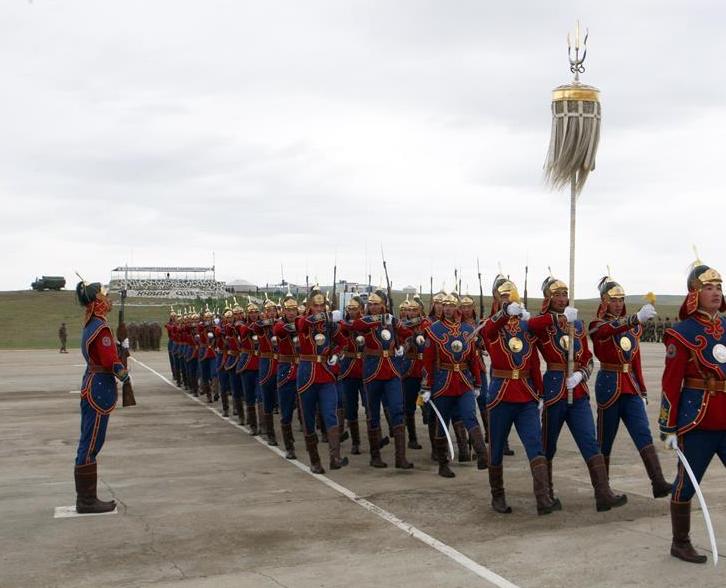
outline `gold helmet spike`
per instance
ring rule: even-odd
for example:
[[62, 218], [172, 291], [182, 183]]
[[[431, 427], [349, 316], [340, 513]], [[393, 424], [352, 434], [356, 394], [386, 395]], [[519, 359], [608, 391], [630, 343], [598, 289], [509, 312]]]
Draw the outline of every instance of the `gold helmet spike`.
[[259, 308], [256, 304], [252, 302], [251, 296], [248, 295], [248, 303], [246, 309], [247, 312], [259, 312]]
[[205, 309], [203, 315], [205, 319], [207, 318], [211, 318], [213, 315], [211, 311], [208, 306], [209, 305], [205, 305]]
[[266, 309], [272, 308], [276, 308], [276, 305], [274, 301], [270, 300], [266, 292], [265, 294], [265, 300], [263, 304], [263, 308]]
[[170, 308], [170, 317], [176, 317], [178, 316], [177, 313], [172, 305]]

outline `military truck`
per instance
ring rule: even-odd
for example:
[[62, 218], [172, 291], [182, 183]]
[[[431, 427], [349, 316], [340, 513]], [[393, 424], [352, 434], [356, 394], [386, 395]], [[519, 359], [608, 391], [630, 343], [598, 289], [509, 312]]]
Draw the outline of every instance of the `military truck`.
[[37, 278], [31, 284], [32, 289], [38, 291], [51, 290], [55, 290], [57, 291], [65, 287], [66, 283], [65, 277], [60, 276], [42, 276], [41, 278]]

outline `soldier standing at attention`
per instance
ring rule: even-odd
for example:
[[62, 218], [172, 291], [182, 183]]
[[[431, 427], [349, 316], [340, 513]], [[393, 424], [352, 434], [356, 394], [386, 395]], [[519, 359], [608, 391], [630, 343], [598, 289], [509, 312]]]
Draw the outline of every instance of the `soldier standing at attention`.
[[77, 300], [86, 310], [81, 342], [81, 351], [87, 364], [81, 387], [81, 433], [78, 446], [74, 472], [77, 497], [76, 509], [79, 514], [93, 514], [113, 511], [116, 506], [115, 501], [100, 501], [97, 496], [97, 456], [104, 444], [109, 416], [116, 404], [118, 394], [115, 379], [119, 379], [130, 392], [130, 381], [128, 373], [118, 356], [113, 334], [106, 318], [111, 309], [111, 302], [100, 283], [87, 283], [81, 280], [76, 287]]
[[67, 340], [67, 330], [65, 322], [63, 322], [60, 327], [58, 333], [60, 341], [61, 346], [60, 347], [59, 353], [68, 353], [66, 348]]

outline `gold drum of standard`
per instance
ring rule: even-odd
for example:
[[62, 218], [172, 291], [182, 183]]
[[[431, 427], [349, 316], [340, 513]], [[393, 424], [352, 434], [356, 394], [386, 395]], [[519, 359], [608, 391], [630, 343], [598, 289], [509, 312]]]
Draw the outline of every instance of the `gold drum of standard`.
[[570, 347], [569, 340], [569, 335], [565, 335], [561, 336], [559, 341], [560, 345], [564, 350], [569, 351], [569, 345]]
[[620, 346], [622, 350], [627, 352], [631, 350], [632, 348], [632, 343], [631, 341], [628, 337], [624, 336], [620, 338], [619, 342], [619, 346]]
[[517, 337], [512, 337], [508, 342], [508, 346], [511, 351], [515, 353], [519, 353], [523, 347], [523, 343], [521, 339]]

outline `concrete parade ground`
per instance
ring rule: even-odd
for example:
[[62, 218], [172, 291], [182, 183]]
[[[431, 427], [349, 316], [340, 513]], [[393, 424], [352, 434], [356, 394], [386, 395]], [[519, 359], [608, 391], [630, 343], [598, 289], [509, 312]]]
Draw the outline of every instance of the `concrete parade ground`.
[[[56, 518], [56, 508], [75, 505], [73, 465], [79, 430], [79, 388], [84, 365], [77, 349], [66, 355], [49, 351], [0, 351], [0, 521], [0, 586], [188, 586], [193, 587], [444, 586], [586, 586], [721, 587], [726, 585], [726, 561], [714, 568], [702, 515], [694, 497], [691, 537], [696, 548], [710, 556], [707, 565], [688, 564], [669, 556], [671, 533], [668, 499], [653, 500], [643, 464], [622, 424], [610, 463], [612, 488], [628, 495], [627, 506], [597, 514], [587, 469], [568, 431], [563, 431], [554, 465], [554, 486], [564, 510], [537, 517], [529, 466], [516, 433], [509, 437], [516, 456], [505, 458], [504, 479], [512, 515], [497, 515], [491, 508], [487, 472], [477, 470], [474, 462], [452, 465], [456, 479], [440, 478], [429, 456], [429, 439], [418, 415], [419, 440], [425, 449], [407, 451], [416, 468], [407, 472], [394, 469], [392, 445], [382, 450], [388, 469], [371, 469], [365, 435], [360, 456], [349, 456], [350, 466], [318, 477], [309, 473], [302, 432], [294, 425], [298, 462], [292, 462], [221, 415], [219, 402], [211, 408], [172, 385], [166, 352], [135, 353], [131, 366], [138, 405], [112, 413], [105, 447], [99, 457], [99, 497], [117, 499], [118, 514]], [[704, 479], [703, 490], [712, 516], [720, 552], [726, 556], [726, 469], [715, 459]], [[663, 346], [645, 343], [643, 360], [651, 400], [648, 411], [654, 434], [659, 409]], [[673, 479], [677, 463], [656, 438], [656, 445], [667, 479]], [[320, 444], [322, 463], [328, 471], [328, 445]], [[345, 441], [342, 454], [349, 455], [350, 441]]]

